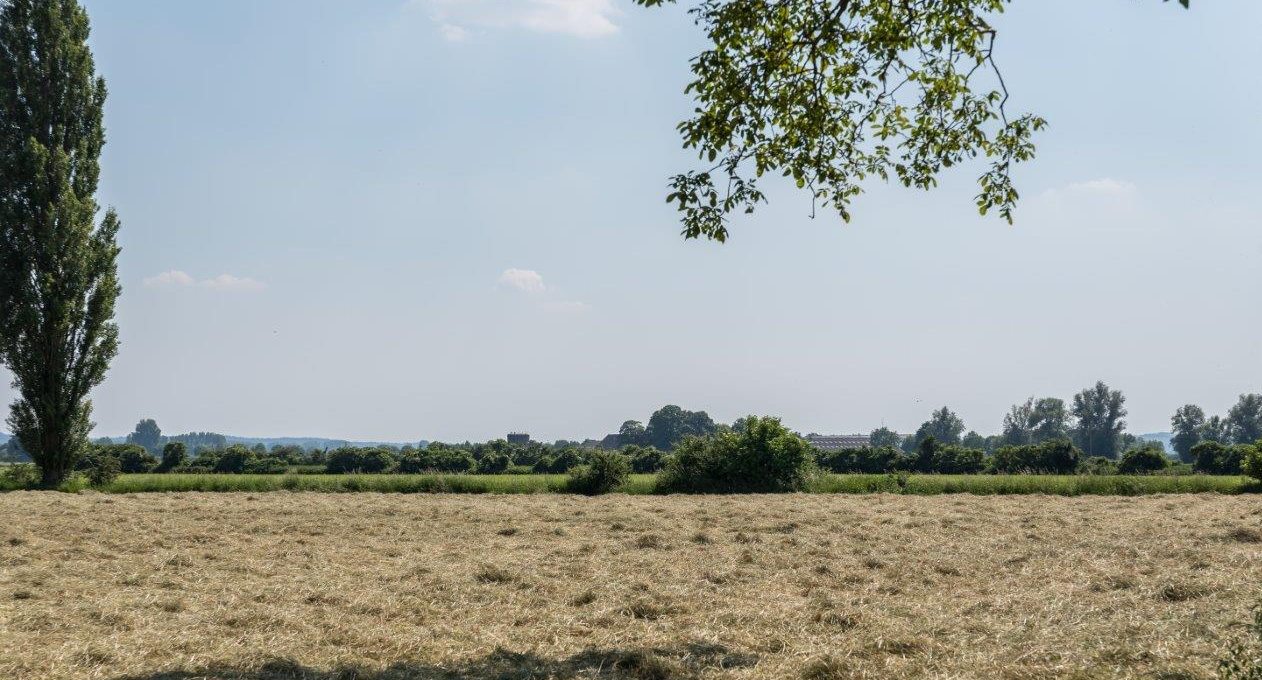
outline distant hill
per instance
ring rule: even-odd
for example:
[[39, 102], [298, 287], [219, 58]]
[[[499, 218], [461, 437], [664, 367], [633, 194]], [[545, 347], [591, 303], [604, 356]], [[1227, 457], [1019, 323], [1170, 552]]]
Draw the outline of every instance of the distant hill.
[[1141, 440], [1161, 443], [1168, 454], [1173, 452], [1172, 442], [1173, 433], [1167, 432], [1158, 432], [1138, 435]]
[[0, 432], [0, 445], [6, 444], [11, 437], [10, 434]]
[[[269, 448], [276, 446], [300, 446], [307, 449], [327, 449], [348, 446], [364, 447], [379, 446], [387, 446], [400, 447], [407, 444], [416, 446], [418, 442], [408, 442], [354, 441], [312, 437], [279, 437], [271, 438], [245, 437], [224, 435], [228, 444], [239, 444], [252, 447], [261, 444]], [[126, 442], [126, 436], [109, 438], [113, 443], [121, 444]], [[422, 439], [419, 444], [423, 446], [429, 443]]]
[[429, 443], [423, 440], [419, 442], [395, 442], [338, 440], [325, 438], [300, 437], [257, 438], [230, 436], [225, 436], [229, 444], [243, 444], [249, 446], [260, 444], [268, 447], [277, 446], [289, 446], [296, 445], [305, 448], [318, 448], [323, 449], [347, 446], [365, 447], [378, 446], [391, 446], [400, 447], [407, 444], [415, 446], [419, 443], [423, 445]]

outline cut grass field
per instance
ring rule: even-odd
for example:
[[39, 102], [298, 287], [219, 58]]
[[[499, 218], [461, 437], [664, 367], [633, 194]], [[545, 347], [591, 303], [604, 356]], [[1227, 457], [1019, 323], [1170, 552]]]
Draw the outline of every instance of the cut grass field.
[[30, 680], [451, 680], [539, 678], [889, 680], [899, 679], [1210, 678], [1226, 644], [1257, 598], [1262, 580], [1262, 500], [1255, 496], [1175, 495], [1137, 497], [812, 495], [746, 496], [491, 496], [282, 493], [108, 495], [19, 492], [0, 495], [0, 677]]
[[[1249, 493], [1259, 491], [1259, 483], [1244, 477], [1192, 475], [1180, 476], [992, 475], [821, 475], [812, 482], [810, 491], [816, 493], [889, 493], [919, 495], [962, 493], [989, 495], [1024, 494], [1075, 495], [1139, 495], [1161, 493]], [[295, 475], [146, 474], [122, 476], [101, 490], [110, 493], [170, 492], [183, 491], [232, 492], [300, 491], [339, 492], [520, 494], [564, 492], [567, 477], [563, 475]], [[631, 494], [650, 494], [654, 488], [654, 475], [633, 475], [627, 484], [617, 491]]]

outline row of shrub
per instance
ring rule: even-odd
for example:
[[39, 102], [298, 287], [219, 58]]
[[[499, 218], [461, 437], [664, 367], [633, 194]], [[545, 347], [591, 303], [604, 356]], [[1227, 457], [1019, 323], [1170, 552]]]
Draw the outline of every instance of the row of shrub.
[[93, 484], [105, 484], [121, 473], [170, 472], [236, 474], [283, 474], [311, 466], [307, 471], [333, 474], [512, 473], [571, 473], [570, 489], [583, 493], [601, 493], [621, 485], [629, 474], [662, 471], [656, 484], [664, 492], [769, 492], [801, 490], [818, 471], [852, 474], [920, 473], [949, 475], [992, 474], [1149, 474], [1173, 471], [1262, 477], [1262, 447], [1203, 442], [1194, 448], [1195, 462], [1190, 466], [1175, 467], [1157, 444], [1128, 449], [1119, 461], [1086, 457], [1069, 441], [1049, 441], [1034, 445], [1002, 447], [991, 457], [979, 449], [941, 444], [930, 436], [910, 455], [892, 447], [866, 448], [825, 452], [815, 450], [804, 439], [784, 428], [778, 419], [750, 417], [738, 428], [707, 436], [688, 438], [669, 456], [651, 447], [626, 447], [620, 452], [566, 448], [538, 458], [531, 467], [515, 465], [509, 455], [485, 448], [479, 457], [466, 448], [436, 445], [425, 448], [345, 447], [321, 453], [319, 466], [293, 452], [233, 445], [220, 450], [205, 450], [191, 459], [183, 443], [169, 443], [159, 459], [137, 445], [93, 445], [77, 466]]
[[901, 472], [948, 474], [1148, 474], [1166, 471], [1224, 475], [1240, 475], [1249, 453], [1262, 447], [1262, 442], [1255, 446], [1238, 445], [1230, 446], [1211, 441], [1198, 444], [1193, 450], [1194, 462], [1190, 465], [1174, 463], [1159, 444], [1147, 443], [1128, 449], [1119, 460], [1086, 456], [1069, 440], [1050, 440], [1038, 444], [1001, 447], [990, 457], [981, 450], [952, 445], [941, 445], [931, 437], [922, 442], [914, 453], [909, 455], [894, 447], [864, 448], [823, 452], [818, 457], [819, 465], [828, 471], [844, 474], [883, 474]]

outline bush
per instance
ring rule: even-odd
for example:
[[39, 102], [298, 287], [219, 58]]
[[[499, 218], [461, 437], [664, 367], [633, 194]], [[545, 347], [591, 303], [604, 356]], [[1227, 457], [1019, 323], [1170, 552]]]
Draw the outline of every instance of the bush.
[[403, 474], [420, 474], [432, 470], [428, 466], [429, 460], [423, 451], [410, 450], [401, 453], [396, 462], [396, 471]]
[[1194, 458], [1193, 466], [1196, 471], [1208, 474], [1227, 475], [1241, 475], [1242, 464], [1246, 456], [1254, 447], [1244, 445], [1228, 446], [1215, 441], [1206, 441], [1198, 444], [1191, 449], [1191, 453]]
[[41, 470], [35, 464], [27, 463], [18, 463], [3, 466], [3, 482], [6, 487], [22, 489], [32, 488], [40, 484], [42, 480]]
[[395, 465], [395, 460], [391, 452], [383, 448], [365, 448], [343, 447], [327, 453], [326, 472], [332, 474], [366, 473], [373, 474], [387, 472]]
[[789, 431], [775, 418], [750, 416], [742, 430], [711, 435], [702, 438], [690, 437], [685, 439], [668, 459], [664, 470], [657, 482], [659, 491], [691, 493], [742, 493], [798, 491], [804, 489], [815, 468], [811, 447], [805, 440]]
[[269, 455], [264, 457], [256, 457], [245, 462], [244, 473], [249, 474], [284, 474], [288, 472], [289, 468], [289, 464], [286, 458]]
[[245, 472], [246, 468], [257, 456], [254, 451], [242, 445], [232, 445], [217, 454], [214, 460], [213, 472], [227, 474], [241, 474]]
[[1160, 445], [1151, 445], [1128, 449], [1123, 455], [1118, 469], [1121, 474], [1148, 474], [1162, 470], [1169, 466], [1170, 462], [1169, 458], [1165, 455], [1164, 450]]
[[631, 472], [631, 463], [625, 456], [617, 452], [600, 450], [592, 452], [587, 464], [574, 467], [570, 472], [570, 477], [567, 483], [567, 490], [588, 495], [598, 495], [607, 493], [625, 484]]
[[157, 458], [143, 448], [137, 445], [123, 445], [116, 455], [122, 473], [132, 474], [149, 473], [159, 465]]
[[565, 473], [577, 466], [584, 464], [586, 460], [584, 453], [577, 448], [567, 447], [552, 459], [551, 465], [548, 472], [555, 474]]
[[1262, 439], [1254, 445], [1253, 450], [1246, 454], [1242, 463], [1242, 470], [1243, 474], [1262, 481]]
[[120, 476], [121, 472], [121, 466], [118, 459], [112, 456], [106, 455], [98, 457], [94, 464], [87, 472], [87, 478], [91, 486], [96, 487], [100, 487], [105, 486], [112, 482]]
[[636, 445], [630, 445], [623, 448], [621, 452], [630, 462], [633, 472], [641, 474], [654, 473], [662, 469], [665, 463], [666, 454], [652, 446], [643, 447]]
[[1050, 440], [1032, 445], [1006, 446], [997, 450], [989, 462], [991, 470], [1000, 474], [1072, 474], [1079, 466], [1081, 459], [1081, 452], [1068, 440]]
[[162, 460], [154, 472], [165, 473], [170, 472], [176, 468], [186, 464], [188, 457], [187, 446], [182, 442], [169, 442], [164, 447], [162, 453]]
[[476, 470], [476, 462], [469, 452], [456, 449], [441, 449], [433, 452], [427, 451], [429, 462], [429, 469], [440, 472], [451, 473], [468, 473]]
[[912, 469], [912, 459], [893, 447], [872, 447], [866, 446], [855, 449], [843, 449], [832, 451], [821, 451], [817, 453], [817, 462], [823, 468], [838, 474], [883, 474]]
[[985, 454], [984, 450], [952, 445], [941, 448], [935, 461], [934, 472], [941, 474], [978, 474], [985, 468]]
[[505, 472], [510, 465], [511, 461], [508, 455], [501, 453], [487, 453], [477, 463], [477, 471], [482, 474], [499, 474]]
[[1100, 456], [1094, 456], [1085, 460], [1082, 464], [1079, 470], [1079, 474], [1092, 475], [1113, 475], [1117, 473], [1118, 467], [1116, 462], [1108, 458]]
[[955, 445], [941, 446], [934, 437], [929, 436], [919, 444], [916, 455], [912, 462], [912, 467], [916, 472], [944, 474], [974, 474], [980, 472], [985, 466], [985, 453], [979, 449], [969, 449]]

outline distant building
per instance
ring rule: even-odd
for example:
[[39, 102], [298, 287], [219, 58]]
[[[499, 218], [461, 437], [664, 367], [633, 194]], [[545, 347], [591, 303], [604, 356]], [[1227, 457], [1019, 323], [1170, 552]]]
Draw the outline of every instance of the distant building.
[[863, 448], [870, 445], [871, 440], [869, 435], [822, 435], [811, 433], [804, 438], [814, 447], [824, 451], [832, 451]]
[[528, 446], [531, 442], [531, 438], [529, 434], [525, 433], [509, 433], [506, 439], [509, 444], [513, 445]]
[[620, 442], [620, 435], [616, 434], [610, 434], [599, 440], [595, 439], [587, 439], [582, 443], [581, 447], [587, 449], [598, 449], [615, 450], [619, 448]]

